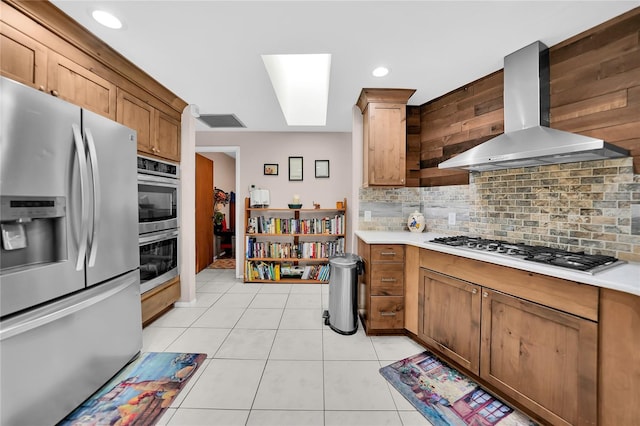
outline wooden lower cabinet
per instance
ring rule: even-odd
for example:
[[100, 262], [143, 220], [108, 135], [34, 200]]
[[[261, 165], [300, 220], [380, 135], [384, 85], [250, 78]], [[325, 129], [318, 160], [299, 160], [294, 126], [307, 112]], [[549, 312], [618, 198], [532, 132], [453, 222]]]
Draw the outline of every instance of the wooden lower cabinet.
[[172, 307], [174, 303], [180, 299], [181, 292], [180, 285], [180, 278], [177, 277], [141, 295], [142, 322], [145, 327]]
[[404, 246], [395, 244], [386, 245], [382, 244], [368, 244], [358, 239], [358, 254], [363, 258], [364, 266], [364, 274], [360, 276], [360, 285], [361, 299], [359, 303], [359, 312], [367, 334], [403, 333], [404, 324]]
[[597, 323], [495, 291], [482, 289], [482, 319], [480, 361], [480, 376], [487, 381], [554, 425], [597, 425]]
[[370, 309], [368, 313], [368, 329], [374, 330], [375, 329], [403, 329], [404, 317], [403, 296], [397, 296], [393, 297], [387, 296], [371, 296]]
[[475, 374], [479, 374], [480, 320], [481, 303], [480, 296], [480, 286], [430, 271], [422, 269], [418, 300], [422, 302], [418, 334], [420, 338]]
[[430, 347], [481, 378], [488, 384], [508, 396], [539, 417], [554, 425], [597, 425], [598, 353], [598, 323], [499, 291], [477, 284], [430, 270], [421, 267], [419, 293], [419, 338]]
[[640, 296], [608, 289], [601, 289], [600, 304], [599, 337], [599, 391], [598, 398], [599, 426], [637, 425], [640, 420], [640, 405], [638, 401], [640, 397]]

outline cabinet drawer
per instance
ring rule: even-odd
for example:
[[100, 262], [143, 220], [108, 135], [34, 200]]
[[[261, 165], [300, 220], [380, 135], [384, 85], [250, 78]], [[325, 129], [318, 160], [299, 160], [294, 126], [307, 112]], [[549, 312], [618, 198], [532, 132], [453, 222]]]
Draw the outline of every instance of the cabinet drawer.
[[404, 325], [404, 305], [402, 296], [371, 296], [371, 308], [369, 314], [370, 328], [375, 329], [402, 329]]
[[375, 244], [371, 246], [371, 259], [372, 263], [379, 262], [404, 262], [404, 245], [383, 245]]
[[389, 264], [373, 264], [371, 268], [371, 296], [402, 296], [404, 293], [404, 265], [400, 263], [391, 263]]

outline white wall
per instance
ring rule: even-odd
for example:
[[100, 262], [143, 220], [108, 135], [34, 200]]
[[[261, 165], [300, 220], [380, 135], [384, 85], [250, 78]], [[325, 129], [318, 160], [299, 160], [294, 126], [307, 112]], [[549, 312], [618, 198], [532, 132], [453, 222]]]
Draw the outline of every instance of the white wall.
[[180, 220], [179, 255], [179, 268], [181, 287], [181, 297], [176, 306], [188, 306], [194, 303], [196, 298], [195, 285], [195, 169], [195, 119], [192, 114], [192, 108], [188, 105], [182, 113], [181, 134], [180, 194], [179, 215]]

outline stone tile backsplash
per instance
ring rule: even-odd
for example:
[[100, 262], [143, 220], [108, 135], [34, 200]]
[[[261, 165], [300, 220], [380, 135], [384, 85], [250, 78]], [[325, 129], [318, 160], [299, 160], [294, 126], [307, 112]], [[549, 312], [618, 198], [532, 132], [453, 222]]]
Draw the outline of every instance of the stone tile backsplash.
[[[632, 221], [632, 211], [637, 213], [640, 203], [640, 175], [634, 175], [631, 157], [622, 159], [561, 164], [494, 171], [470, 174], [470, 185], [435, 187], [386, 189], [362, 188], [360, 192], [359, 230], [407, 231], [406, 220], [411, 211], [419, 210], [425, 215], [427, 231], [451, 235], [471, 235], [560, 248], [566, 250], [611, 255], [625, 260], [640, 261], [640, 236], [636, 218]], [[371, 210], [372, 220], [365, 223], [363, 213]]]

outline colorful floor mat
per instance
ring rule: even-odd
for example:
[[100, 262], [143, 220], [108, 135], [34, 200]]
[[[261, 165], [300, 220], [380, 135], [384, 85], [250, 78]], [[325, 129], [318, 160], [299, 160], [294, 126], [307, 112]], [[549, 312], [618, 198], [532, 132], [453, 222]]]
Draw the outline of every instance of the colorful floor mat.
[[426, 351], [379, 369], [381, 374], [422, 414], [435, 426], [459, 426], [463, 425], [484, 426], [498, 425], [503, 426], [534, 426], [538, 424], [521, 412], [509, 406], [484, 390], [479, 385], [446, 364], [430, 352]]
[[153, 352], [142, 354], [102, 388], [60, 422], [58, 426], [97, 425], [111, 425], [150, 426], [155, 424], [205, 359], [207, 354], [185, 353], [158, 353]]

